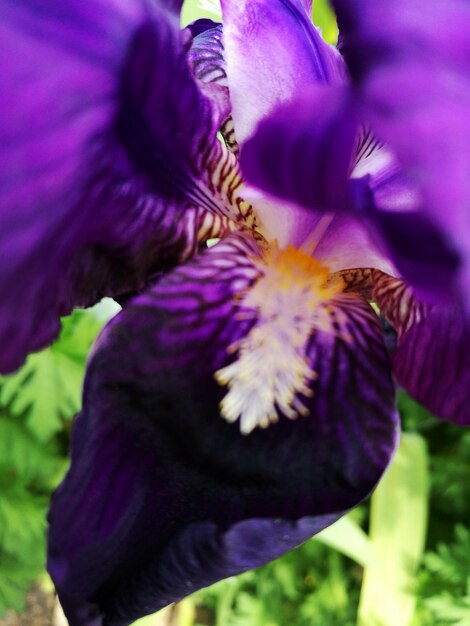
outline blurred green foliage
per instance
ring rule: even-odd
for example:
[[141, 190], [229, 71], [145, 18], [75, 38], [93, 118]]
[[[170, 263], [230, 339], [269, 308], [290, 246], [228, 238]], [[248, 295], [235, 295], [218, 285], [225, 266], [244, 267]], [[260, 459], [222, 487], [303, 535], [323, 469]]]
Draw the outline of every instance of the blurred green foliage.
[[30, 356], [19, 372], [7, 377], [0, 377], [0, 615], [10, 608], [20, 612], [24, 606], [25, 592], [34, 580], [44, 572], [46, 516], [50, 495], [61, 479], [67, 467], [68, 444], [71, 419], [80, 407], [81, 390], [86, 360], [91, 344], [103, 324], [85, 311], [76, 311], [73, 315], [63, 320], [61, 336], [51, 347]]

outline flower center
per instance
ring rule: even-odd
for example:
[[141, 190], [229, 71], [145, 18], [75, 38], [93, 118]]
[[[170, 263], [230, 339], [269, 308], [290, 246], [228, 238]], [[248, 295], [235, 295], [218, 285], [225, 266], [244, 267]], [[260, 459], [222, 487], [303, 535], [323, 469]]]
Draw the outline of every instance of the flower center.
[[340, 278], [332, 279], [328, 268], [316, 259], [311, 257], [306, 250], [289, 245], [281, 250], [275, 242], [261, 259], [254, 260], [262, 275], [252, 287], [239, 295], [240, 318], [257, 320], [245, 337], [229, 346], [228, 353], [237, 353], [237, 360], [214, 373], [218, 384], [228, 387], [228, 391], [220, 406], [221, 416], [230, 423], [240, 420], [240, 429], [243, 434], [247, 434], [257, 427], [265, 427], [277, 421], [280, 413], [292, 420], [309, 413], [304, 400], [314, 395], [310, 385], [317, 376], [310, 363], [307, 352], [309, 338], [316, 332], [336, 333], [331, 314], [331, 299], [343, 290], [344, 284]]

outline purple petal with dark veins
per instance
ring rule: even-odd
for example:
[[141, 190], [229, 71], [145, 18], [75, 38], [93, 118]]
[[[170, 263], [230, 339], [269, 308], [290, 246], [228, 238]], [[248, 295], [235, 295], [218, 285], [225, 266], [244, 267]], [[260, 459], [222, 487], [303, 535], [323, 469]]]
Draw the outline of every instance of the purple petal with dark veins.
[[212, 26], [200, 31], [194, 38], [188, 53], [188, 58], [197, 79], [204, 94], [210, 98], [219, 112], [219, 118], [218, 127], [222, 126], [229, 116], [231, 111], [231, 106], [227, 80], [226, 67], [222, 37], [222, 25], [208, 20], [199, 20], [205, 22], [211, 22]]
[[224, 44], [226, 52], [228, 78], [236, 136], [239, 142], [246, 140], [253, 132], [257, 123], [278, 105], [289, 100], [299, 91], [319, 83], [341, 83], [344, 79], [344, 62], [336, 50], [324, 42], [319, 33], [313, 26], [300, 0], [241, 0], [237, 2], [222, 0], [224, 31]]
[[394, 373], [399, 383], [419, 402], [437, 416], [464, 426], [470, 426], [469, 390], [470, 386], [470, 320], [462, 308], [448, 307], [435, 307], [419, 322], [411, 327], [399, 340], [398, 347], [392, 359]]
[[398, 382], [418, 401], [439, 417], [452, 421], [460, 425], [470, 425], [470, 411], [468, 404], [470, 381], [470, 320], [462, 307], [452, 306], [433, 306], [425, 305], [417, 299], [411, 288], [402, 281], [379, 271], [374, 271], [372, 278], [373, 287], [372, 297], [377, 303], [384, 318], [394, 327], [398, 334], [398, 343], [392, 359], [393, 371]]
[[99, 340], [90, 363], [84, 394], [84, 408], [74, 427], [71, 470], [54, 496], [49, 517], [49, 569], [73, 626], [84, 626], [101, 613], [104, 626], [122, 626], [219, 579], [253, 568], [274, 558], [309, 538], [364, 498], [379, 479], [395, 448], [397, 431], [393, 386], [379, 322], [367, 303], [356, 297], [338, 295], [328, 312], [340, 337], [319, 331], [312, 335], [306, 350], [317, 376], [314, 398], [306, 399], [311, 414], [292, 421], [281, 415], [278, 423], [242, 436], [238, 423], [230, 424], [220, 417], [218, 405], [228, 390], [217, 383], [213, 373], [235, 358], [227, 349], [250, 331], [255, 320], [239, 315], [238, 298], [260, 278], [260, 270], [253, 261], [260, 253], [253, 241], [233, 235], [186, 264], [165, 275], [151, 290], [135, 299], [108, 327]]
[[[154, 272], [170, 267], [197, 249], [200, 232], [193, 225], [214, 220], [209, 229], [215, 235], [231, 216], [241, 219], [236, 191], [241, 183], [234, 157], [225, 153], [216, 138], [217, 123], [211, 102], [201, 94], [189, 67], [176, 18], [153, 2], [138, 0], [123, 3], [116, 0], [61, 0], [5, 0], [2, 4], [1, 39], [3, 67], [0, 77], [0, 141], [2, 148], [0, 175], [0, 255], [3, 260], [0, 278], [3, 305], [0, 315], [0, 372], [16, 369], [29, 351], [45, 346], [58, 332], [58, 317], [76, 304], [89, 304], [106, 294], [117, 294], [140, 289]], [[215, 213], [213, 218], [203, 217], [204, 209]]]

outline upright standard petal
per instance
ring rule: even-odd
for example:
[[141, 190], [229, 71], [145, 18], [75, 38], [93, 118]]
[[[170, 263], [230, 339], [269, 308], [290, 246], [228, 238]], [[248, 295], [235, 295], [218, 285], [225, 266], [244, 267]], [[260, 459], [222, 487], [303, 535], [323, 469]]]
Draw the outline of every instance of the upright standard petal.
[[253, 133], [257, 123], [278, 105], [291, 99], [297, 92], [317, 83], [335, 83], [343, 81], [344, 67], [342, 59], [335, 49], [324, 42], [319, 33], [313, 26], [300, 0], [222, 0], [224, 31], [224, 43], [227, 60], [227, 71], [236, 136], [241, 143]]
[[3, 306], [0, 315], [0, 372], [17, 368], [28, 352], [46, 345], [58, 331], [58, 317], [75, 304], [88, 304], [104, 295], [136, 290], [146, 284], [148, 276], [179, 261], [194, 250], [205, 232], [223, 231], [232, 217], [242, 219], [241, 212], [249, 210], [236, 195], [241, 181], [232, 154], [226, 156], [216, 137], [216, 122], [211, 102], [201, 94], [189, 67], [176, 18], [156, 3], [139, 0], [123, 3], [115, 0], [67, 1], [3, 0], [0, 26], [3, 66], [0, 81], [0, 141], [2, 148], [2, 166], [0, 170], [0, 256], [4, 259], [0, 273]]
[[[341, 294], [315, 318], [319, 324], [305, 344], [306, 361], [317, 372], [300, 389], [296, 407], [304, 413], [295, 420], [280, 411], [278, 423], [243, 436], [238, 423], [223, 419], [218, 405], [235, 392], [220, 382], [231, 366], [246, 364], [236, 346], [264, 335], [259, 315], [249, 315], [249, 301], [266, 288], [272, 299], [277, 294], [268, 287], [269, 272], [255, 243], [234, 235], [164, 277], [149, 292], [135, 299], [110, 325], [99, 340], [89, 367], [84, 395], [84, 408], [74, 427], [71, 470], [53, 498], [49, 519], [49, 567], [72, 626], [86, 626], [101, 617], [103, 626], [122, 626], [217, 580], [260, 565], [307, 539], [363, 499], [373, 488], [388, 463], [395, 446], [397, 424], [388, 361], [377, 318], [365, 301]], [[255, 402], [262, 402], [267, 388], [256, 389], [256, 380], [244, 377]], [[272, 359], [255, 367], [262, 380], [271, 378], [262, 367], [273, 367]], [[283, 369], [284, 351], [274, 354], [279, 371]], [[328, 316], [337, 333], [326, 332]], [[285, 394], [279, 379], [276, 394]], [[268, 342], [259, 350], [273, 349]], [[281, 338], [272, 335], [274, 347]]]

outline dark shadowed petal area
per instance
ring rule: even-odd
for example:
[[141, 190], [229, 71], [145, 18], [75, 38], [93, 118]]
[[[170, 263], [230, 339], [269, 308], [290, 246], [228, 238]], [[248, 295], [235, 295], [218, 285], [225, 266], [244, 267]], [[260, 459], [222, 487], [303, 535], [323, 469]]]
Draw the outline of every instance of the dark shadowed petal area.
[[468, 406], [470, 379], [470, 321], [463, 308], [451, 305], [443, 306], [425, 306], [417, 299], [408, 285], [380, 271], [374, 271], [372, 278], [373, 287], [372, 294], [386, 320], [394, 327], [398, 334], [398, 344], [392, 360], [393, 371], [398, 383], [402, 386], [415, 398], [437, 416], [454, 422], [460, 425], [470, 425], [470, 411]]
[[28, 352], [48, 344], [58, 331], [58, 317], [76, 304], [91, 304], [102, 296], [138, 290], [145, 285], [149, 275], [167, 268], [190, 255], [209, 231], [212, 237], [226, 229], [232, 212], [238, 221], [250, 209], [236, 195], [241, 182], [234, 157], [216, 141], [217, 122], [211, 102], [200, 92], [188, 64], [176, 17], [150, 1], [89, 0], [86, 4], [78, 0], [6, 0], [2, 3], [1, 38], [2, 71], [0, 77], [0, 143], [3, 151], [0, 172], [0, 288], [4, 302], [0, 315], [0, 371], [7, 372], [19, 366]]
[[357, 131], [357, 121], [352, 101], [345, 88], [319, 85], [304, 89], [302, 95], [276, 109], [272, 115], [259, 123], [255, 135], [244, 144], [241, 154], [241, 163], [247, 180], [270, 194], [286, 198], [306, 207], [331, 211], [347, 209], [350, 205], [348, 181]]
[[363, 114], [381, 138], [390, 145], [409, 179], [421, 191], [422, 209], [462, 258], [459, 276], [461, 293], [468, 299], [470, 283], [470, 130], [468, 123], [470, 112], [470, 6], [463, 0], [452, 0], [444, 3], [421, 0], [394, 0], [384, 3], [373, 0], [333, 0], [342, 33], [342, 48], [362, 103]]
[[257, 123], [280, 103], [290, 100], [297, 92], [317, 83], [339, 83], [343, 81], [344, 62], [335, 49], [324, 42], [319, 33], [313, 26], [300, 0], [241, 0], [237, 2], [222, 0], [224, 31], [224, 44], [226, 52], [228, 77], [236, 135], [240, 143], [252, 134]]
[[461, 425], [470, 426], [469, 390], [470, 386], [470, 321], [463, 308], [451, 307], [436, 307], [425, 316], [423, 320], [413, 326], [400, 338], [397, 350], [392, 359], [394, 373], [399, 383], [417, 400], [437, 416]]
[[438, 226], [422, 211], [405, 212], [385, 211], [373, 205], [364, 217], [379, 246], [394, 263], [399, 272], [415, 289], [417, 296], [429, 303], [440, 303], [458, 301], [458, 273], [461, 266], [461, 260], [453, 242], [449, 240]]
[[369, 139], [359, 150], [357, 160], [352, 173], [353, 180], [349, 186], [352, 193], [352, 204], [357, 217], [361, 219], [383, 254], [389, 257], [399, 272], [414, 288], [421, 298], [429, 302], [445, 302], [457, 297], [458, 287], [458, 275], [461, 262], [454, 244], [429, 213], [425, 211], [422, 193], [417, 184], [412, 182], [388, 147]]
[[189, 24], [185, 27], [190, 33], [193, 39], [194, 38], [208, 30], [211, 30], [221, 25], [219, 23], [207, 18], [202, 18], [194, 21]]
[[278, 423], [242, 436], [238, 422], [230, 424], [220, 417], [218, 405], [228, 390], [217, 383], [213, 373], [236, 358], [226, 349], [252, 329], [254, 319], [240, 315], [236, 299], [261, 276], [253, 260], [260, 252], [252, 241], [232, 236], [163, 277], [156, 286], [129, 304], [100, 337], [90, 364], [84, 394], [84, 409], [74, 425], [72, 468], [54, 497], [49, 518], [49, 569], [68, 612], [71, 626], [88, 626], [101, 612], [104, 626], [124, 626], [136, 619], [215, 581], [267, 562], [315, 534], [365, 497], [378, 481], [395, 448], [397, 428], [389, 366], [377, 318], [365, 301], [340, 294], [329, 310], [338, 334], [318, 332], [311, 337], [306, 352], [317, 374], [314, 398], [305, 400], [311, 414], [291, 421], [282, 415]]

